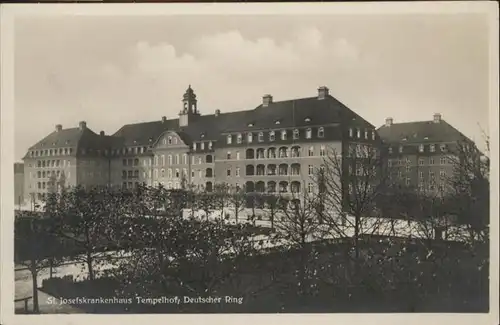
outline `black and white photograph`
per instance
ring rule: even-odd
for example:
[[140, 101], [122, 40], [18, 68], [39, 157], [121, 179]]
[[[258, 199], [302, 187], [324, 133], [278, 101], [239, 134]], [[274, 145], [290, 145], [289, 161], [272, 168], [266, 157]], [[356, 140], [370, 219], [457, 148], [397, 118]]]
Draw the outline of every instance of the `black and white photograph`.
[[2, 6], [1, 206], [2, 210], [2, 312], [13, 320], [34, 315], [86, 314], [123, 316], [160, 314], [166, 316], [216, 314], [242, 318], [246, 314], [359, 315], [415, 314], [460, 315], [477, 324], [498, 323], [498, 7], [494, 2], [463, 2], [457, 3], [384, 3], [248, 4], [12, 5]]

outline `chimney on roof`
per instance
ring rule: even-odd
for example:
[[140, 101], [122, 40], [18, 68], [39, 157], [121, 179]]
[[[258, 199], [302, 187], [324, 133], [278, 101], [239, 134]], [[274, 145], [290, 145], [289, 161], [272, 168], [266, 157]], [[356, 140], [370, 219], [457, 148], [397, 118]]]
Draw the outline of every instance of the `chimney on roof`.
[[263, 96], [263, 100], [262, 105], [263, 107], [267, 107], [273, 102], [273, 98], [272, 95], [268, 94], [267, 94]]
[[55, 127], [56, 132], [58, 132], [62, 131], [62, 125], [61, 124], [57, 124]]
[[326, 86], [322, 86], [318, 88], [318, 99], [320, 100], [325, 99], [328, 95], [329, 97], [329, 90]]
[[86, 123], [85, 121], [81, 121], [80, 123], [79, 121], [79, 129], [82, 130], [86, 129], [87, 127]]
[[391, 117], [387, 117], [389, 118], [386, 118], [385, 122], [385, 126], [389, 127], [390, 126], [393, 124], [393, 118]]
[[220, 115], [220, 111], [221, 110], [217, 109], [215, 111], [215, 116], [219, 116]]
[[162, 116], [162, 123], [165, 123], [167, 120], [166, 116]]
[[433, 117], [434, 124], [435, 123], [440, 123], [441, 121], [441, 114], [439, 113], [435, 113]]
[[104, 131], [100, 131], [100, 135], [103, 136], [105, 135], [105, 132]]

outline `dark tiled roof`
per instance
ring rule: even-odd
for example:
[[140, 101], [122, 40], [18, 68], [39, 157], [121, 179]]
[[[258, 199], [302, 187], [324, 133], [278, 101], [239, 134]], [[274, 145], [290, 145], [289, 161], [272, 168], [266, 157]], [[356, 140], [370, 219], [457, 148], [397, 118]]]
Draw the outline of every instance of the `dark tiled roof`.
[[[125, 145], [141, 145], [152, 144], [165, 130], [178, 131], [185, 142], [207, 140], [219, 140], [224, 133], [277, 128], [304, 127], [310, 125], [319, 125], [333, 123], [339, 123], [346, 118], [350, 120], [355, 119], [352, 125], [361, 125], [365, 127], [374, 127], [333, 97], [329, 96], [324, 100], [320, 100], [316, 97], [274, 102], [266, 107], [260, 105], [254, 109], [249, 110], [207, 115], [193, 116], [186, 127], [179, 128], [179, 119], [174, 119], [125, 125], [112, 136], [123, 137]], [[278, 119], [279, 125], [275, 124]]]
[[378, 133], [384, 142], [391, 143], [399, 143], [405, 140], [405, 143], [446, 142], [454, 142], [467, 139], [462, 133], [443, 120], [438, 123], [431, 121], [424, 121], [392, 124], [391, 126], [382, 126], [378, 129]]
[[[121, 145], [129, 146], [136, 145], [149, 145], [155, 142], [160, 135], [164, 132], [168, 130], [178, 130], [178, 119], [173, 119], [171, 120], [167, 120], [164, 122], [160, 120], [158, 121], [149, 122], [132, 124], [127, 124], [120, 128], [117, 132], [113, 134], [113, 137], [118, 137], [122, 139]], [[116, 143], [120, 145], [120, 142]]]
[[53, 132], [37, 143], [28, 149], [31, 150], [37, 150], [72, 147], [78, 149], [80, 148], [105, 149], [123, 142], [122, 138], [96, 134], [91, 129], [87, 128], [82, 129], [78, 128], [69, 128]]

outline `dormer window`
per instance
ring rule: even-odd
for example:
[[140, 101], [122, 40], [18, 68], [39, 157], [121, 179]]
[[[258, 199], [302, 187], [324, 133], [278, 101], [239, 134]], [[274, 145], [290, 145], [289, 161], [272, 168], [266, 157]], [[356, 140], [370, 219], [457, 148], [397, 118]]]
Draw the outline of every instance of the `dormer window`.
[[424, 152], [424, 146], [425, 145], [421, 144], [419, 146], [419, 152]]
[[208, 149], [211, 150], [213, 146], [213, 145], [212, 141], [209, 141], [208, 144]]
[[170, 135], [168, 138], [168, 145], [171, 145], [172, 143], [172, 138]]
[[365, 139], [368, 139], [368, 130], [365, 130], [364, 135], [365, 135]]
[[307, 117], [303, 120], [307, 123], [311, 121], [312, 120], [308, 117]]
[[354, 132], [352, 128], [350, 128], [349, 131], [349, 137], [351, 137], [352, 138], [354, 133], [352, 132]]
[[232, 142], [232, 136], [231, 135], [227, 135], [227, 144], [231, 144]]
[[253, 135], [251, 132], [247, 134], [247, 139], [248, 143], [252, 143], [253, 141]]
[[151, 138], [149, 138], [149, 142], [152, 142], [154, 140]]
[[258, 140], [259, 142], [263, 142], [264, 141], [263, 137], [263, 135], [264, 137], [263, 132], [259, 132], [258, 135]]
[[426, 137], [424, 137], [424, 140], [428, 140], [429, 139], [426, 135]]
[[311, 128], [307, 128], [309, 129], [306, 129], [306, 139], [311, 139], [312, 136], [312, 132]]
[[324, 136], [324, 128], [322, 127], [321, 126], [318, 130], [318, 134], [317, 132], [318, 138], [323, 138]]
[[407, 141], [407, 138], [405, 137], [401, 140], [403, 141]]
[[201, 138], [205, 138], [205, 134], [203, 133], [201, 133], [200, 136]]
[[205, 149], [205, 144], [206, 143], [202, 142], [200, 144], [200, 149], [203, 150]]
[[253, 127], [254, 125], [254, 123], [250, 123], [249, 122], [248, 127]]
[[281, 140], [287, 140], [287, 132], [286, 130], [282, 130], [281, 133]]
[[276, 120], [275, 123], [275, 125], [279, 125], [280, 124], [280, 120]]
[[435, 146], [436, 145], [432, 144], [430, 146], [430, 152], [435, 152]]
[[293, 139], [299, 139], [299, 131], [298, 129], [294, 129], [293, 132]]
[[275, 133], [274, 131], [270, 131], [269, 136], [269, 140], [271, 141], [275, 141]]
[[237, 136], [237, 143], [240, 144], [242, 143], [242, 136], [243, 135], [239, 134]]
[[361, 138], [361, 130], [359, 129], [357, 129], [357, 138]]
[[375, 140], [375, 131], [372, 131], [372, 140]]

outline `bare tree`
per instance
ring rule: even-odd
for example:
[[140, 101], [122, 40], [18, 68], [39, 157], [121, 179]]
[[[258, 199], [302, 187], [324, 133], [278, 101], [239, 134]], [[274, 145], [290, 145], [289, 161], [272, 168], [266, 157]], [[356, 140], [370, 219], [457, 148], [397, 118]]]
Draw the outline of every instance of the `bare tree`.
[[243, 188], [235, 187], [231, 187], [229, 188], [230, 192], [228, 198], [228, 207], [234, 211], [235, 221], [238, 225], [240, 213], [244, 211], [246, 204], [246, 196], [245, 189]]
[[388, 183], [388, 176], [387, 165], [378, 147], [366, 144], [349, 144], [342, 152], [332, 149], [328, 149], [324, 157], [322, 166], [317, 170], [316, 174], [313, 178], [316, 184], [317, 191], [318, 217], [324, 225], [323, 229], [329, 237], [346, 239], [352, 238], [355, 266], [359, 267], [360, 247], [359, 241], [363, 235], [376, 233], [383, 219], [377, 218], [377, 200], [386, 190]]
[[40, 271], [48, 267], [52, 267], [58, 265], [63, 262], [64, 258], [63, 246], [59, 237], [55, 236], [54, 229], [55, 225], [53, 219], [47, 216], [42, 217], [30, 211], [28, 212], [22, 212], [16, 217], [14, 230], [15, 246], [15, 262], [27, 267], [31, 274], [32, 279], [33, 299], [33, 309], [34, 313], [39, 313], [38, 284], [38, 276]]

